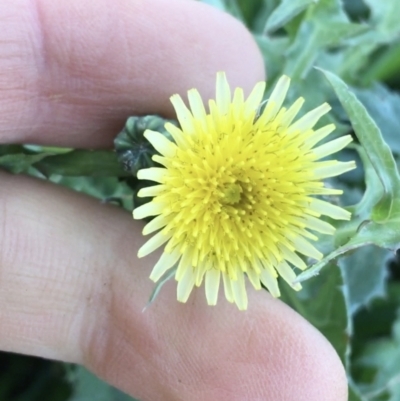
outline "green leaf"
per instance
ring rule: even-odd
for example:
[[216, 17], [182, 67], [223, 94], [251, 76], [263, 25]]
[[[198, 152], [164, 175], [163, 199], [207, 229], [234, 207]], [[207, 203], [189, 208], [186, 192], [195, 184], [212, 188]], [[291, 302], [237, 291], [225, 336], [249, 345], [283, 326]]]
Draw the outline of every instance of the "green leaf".
[[33, 166], [46, 176], [51, 176], [52, 174], [56, 174], [68, 176], [91, 176], [96, 177], [129, 176], [130, 174], [124, 170], [118, 160], [116, 153], [112, 151], [100, 150], [88, 150], [78, 149], [66, 153], [53, 156], [43, 157], [37, 162]]
[[400, 96], [395, 92], [391, 91], [382, 84], [377, 83], [367, 89], [358, 89], [354, 88], [353, 91], [357, 97], [363, 104], [379, 128], [385, 141], [390, 147], [393, 152], [400, 154]]
[[397, 0], [364, 0], [364, 1], [370, 9], [371, 15], [370, 22], [376, 26], [379, 32], [386, 36], [386, 40], [390, 40], [395, 38], [400, 32], [399, 16], [400, 14], [400, 2]]
[[350, 382], [349, 385], [349, 392], [348, 401], [368, 401], [366, 398], [361, 395], [359, 391], [354, 384]]
[[43, 159], [50, 156], [46, 153], [37, 154], [15, 153], [10, 154], [6, 154], [0, 157], [0, 166], [10, 172], [15, 174], [25, 172], [33, 165], [39, 162]]
[[[375, 52], [380, 46], [392, 43], [399, 38], [400, 30], [400, 25], [398, 22], [398, 16], [400, 12], [400, 2], [397, 0], [365, 0], [371, 11], [370, 19], [367, 22], [370, 30], [356, 38], [350, 41], [350, 46], [344, 53], [344, 62], [338, 73], [342, 76], [357, 82], [371, 79], [371, 73], [368, 72], [369, 68], [369, 64], [373, 65], [376, 58]], [[398, 60], [391, 58], [391, 64], [397, 64]], [[379, 68], [387, 68], [381, 63]], [[393, 72], [393, 67], [389, 66]], [[360, 76], [360, 71], [364, 72]], [[387, 63], [388, 59], [383, 61]]]
[[321, 70], [329, 81], [347, 114], [351, 122], [353, 128], [358, 138], [380, 179], [384, 188], [385, 195], [375, 208], [372, 216], [375, 221], [385, 221], [393, 214], [399, 212], [394, 206], [394, 200], [400, 196], [400, 178], [394, 158], [389, 147], [385, 142], [379, 129], [362, 104], [350, 90], [346, 84], [341, 79], [331, 72]]
[[376, 81], [387, 81], [394, 80], [398, 79], [398, 72], [400, 69], [400, 42], [394, 42], [389, 45], [386, 49], [378, 53], [371, 62], [366, 65], [363, 71], [362, 77], [362, 82], [363, 86], [367, 86]]
[[370, 383], [360, 383], [359, 387], [361, 391], [368, 400], [373, 400], [384, 399], [392, 401], [398, 401], [400, 393], [400, 312], [393, 326], [391, 338], [377, 340], [367, 345], [361, 354], [356, 360], [355, 365], [358, 369], [362, 368], [372, 370], [374, 374]]
[[[358, 348], [355, 356], [358, 355], [359, 351], [367, 344], [374, 341], [378, 338], [388, 337], [391, 336], [392, 327], [397, 317], [397, 311], [400, 305], [400, 281], [393, 280], [393, 276], [390, 275], [387, 282], [385, 298], [378, 298], [372, 302], [372, 304], [365, 308], [360, 309], [354, 316], [354, 331], [356, 335], [354, 346]], [[354, 377], [359, 381], [363, 381], [363, 374], [358, 374], [361, 372], [355, 372]], [[396, 260], [391, 259], [390, 263], [392, 267]]]
[[70, 377], [71, 382], [74, 384], [74, 395], [67, 401], [135, 401], [133, 398], [116, 389], [100, 379], [89, 371], [82, 367], [79, 366], [71, 372]]
[[133, 191], [124, 181], [120, 181], [115, 177], [67, 177], [55, 175], [50, 177], [50, 181], [65, 186], [74, 190], [94, 197], [105, 203], [117, 203], [127, 210], [131, 212], [133, 208]]
[[260, 11], [262, 11], [264, 1], [262, 0], [254, 0], [250, 1], [246, 0], [236, 0], [238, 7], [240, 10], [244, 20], [249, 27], [253, 27], [255, 20], [257, 17]]
[[344, 0], [343, 2], [346, 11], [353, 20], [361, 20], [359, 19], [365, 20], [367, 19], [369, 15], [369, 11], [368, 7], [364, 4], [363, 0]]
[[339, 257], [347, 253], [368, 245], [376, 245], [379, 247], [389, 249], [395, 251], [400, 248], [400, 220], [391, 220], [383, 225], [372, 221], [366, 221], [365, 224], [361, 224], [356, 233], [349, 240], [345, 245], [341, 246], [303, 272], [298, 276], [295, 282], [301, 282], [309, 279], [319, 274], [322, 268]]
[[[260, 13], [263, 13], [265, 0], [250, 0], [252, 1], [244, 0], [201, 0], [202, 2], [224, 11], [232, 15], [236, 18], [244, 22], [248, 27], [252, 27], [256, 24], [257, 26], [257, 19]], [[274, 0], [268, 0], [269, 3], [276, 1]]]
[[342, 51], [342, 55], [343, 61], [340, 66], [336, 71], [337, 74], [353, 83], [357, 83], [363, 78], [360, 74], [360, 70], [363, 70], [370, 61], [369, 59], [371, 54], [375, 51], [380, 44], [379, 36], [376, 31], [371, 28], [368, 31], [354, 38], [351, 38], [348, 42], [348, 47]]
[[24, 146], [20, 145], [10, 144], [12, 145], [0, 145], [0, 156], [8, 155], [11, 154], [26, 153]]
[[359, 308], [370, 304], [373, 299], [385, 296], [387, 273], [386, 264], [388, 260], [392, 255], [390, 251], [374, 246], [366, 246], [345, 257], [341, 258], [338, 262], [342, 272], [344, 283], [347, 289], [347, 297], [349, 313], [354, 314]]
[[[355, 226], [356, 224], [357, 230], [362, 227], [362, 225], [369, 222], [373, 207], [377, 204], [384, 194], [383, 186], [376, 171], [367, 155], [365, 149], [359, 145], [353, 145], [351, 146], [356, 149], [361, 159], [365, 176], [365, 183], [366, 189], [360, 202], [349, 209], [353, 215], [350, 224]], [[346, 241], [338, 241], [342, 244]]]
[[[256, 14], [255, 13], [251, 26], [253, 34], [258, 34], [263, 35], [266, 23], [266, 22], [274, 10], [279, 4], [281, 0], [262, 0], [262, 3]], [[245, 0], [243, 1], [249, 1]]]
[[46, 153], [54, 155], [67, 153], [73, 150], [73, 148], [58, 147], [52, 146], [45, 146], [33, 144], [26, 144], [22, 145], [22, 146], [25, 151], [27, 151], [37, 153]]
[[341, 1], [337, 0], [321, 0], [316, 4], [308, 7], [306, 14], [301, 24], [293, 43], [287, 52], [287, 61], [284, 67], [284, 72], [288, 75], [295, 79], [305, 78], [322, 50], [331, 47], [336, 47], [342, 44], [347, 39], [360, 34], [368, 30], [367, 26], [350, 22], [343, 8]]
[[310, 5], [318, 2], [318, 0], [282, 0], [278, 7], [274, 10], [268, 19], [265, 28], [264, 33], [269, 34], [280, 28], [303, 11]]

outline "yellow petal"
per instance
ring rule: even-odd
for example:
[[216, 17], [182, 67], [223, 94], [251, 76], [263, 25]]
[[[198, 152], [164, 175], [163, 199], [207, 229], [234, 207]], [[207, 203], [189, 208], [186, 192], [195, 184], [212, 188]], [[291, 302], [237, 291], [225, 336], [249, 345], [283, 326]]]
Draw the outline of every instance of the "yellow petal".
[[234, 301], [231, 285], [231, 280], [226, 273], [222, 272], [224, 287], [225, 296], [228, 301], [228, 302], [233, 303]]
[[164, 182], [164, 178], [168, 175], [168, 170], [164, 168], [152, 167], [150, 168], [142, 169], [138, 171], [137, 176], [138, 179], [144, 180], [148, 180], [157, 182], [162, 183]]
[[183, 132], [187, 134], [193, 134], [194, 130], [193, 119], [192, 115], [179, 95], [173, 95], [170, 99], [174, 107], [179, 122]]
[[322, 116], [328, 112], [332, 107], [327, 103], [325, 103], [320, 106], [314, 109], [307, 113], [293, 124], [288, 130], [288, 134], [291, 134], [296, 131], [306, 131], [314, 127], [314, 126]]
[[349, 144], [353, 140], [350, 134], [345, 136], [341, 137], [326, 143], [318, 147], [313, 149], [313, 153], [317, 156], [317, 160], [325, 157], [331, 154], [335, 153], [339, 151]]
[[268, 100], [268, 105], [271, 103], [272, 107], [269, 111], [270, 115], [272, 119], [276, 116], [284, 101], [290, 85], [290, 78], [284, 74], [278, 81], [270, 96]]
[[276, 268], [279, 274], [291, 287], [297, 291], [298, 291], [302, 288], [300, 284], [300, 283], [293, 284], [294, 280], [296, 279], [296, 275], [289, 265], [285, 262], [283, 261], [276, 266]]
[[146, 187], [139, 190], [137, 196], [140, 197], [153, 197], [158, 195], [167, 188], [166, 187], [165, 185], [156, 185], [154, 186]]
[[297, 236], [292, 239], [293, 243], [296, 248], [297, 251], [306, 256], [308, 256], [317, 260], [318, 260], [322, 259], [323, 255], [322, 253], [317, 250], [317, 249], [301, 236]]
[[253, 286], [256, 290], [260, 290], [261, 289], [260, 278], [259, 276], [252, 267], [249, 267], [246, 272], [247, 276], [248, 276], [249, 280]]
[[220, 280], [221, 273], [218, 269], [213, 268], [209, 270], [208, 270], [205, 275], [205, 287], [206, 297], [208, 305], [216, 305], [217, 303]]
[[276, 278], [272, 276], [270, 272], [265, 269], [261, 271], [260, 278], [262, 283], [268, 290], [272, 296], [276, 298], [280, 296], [280, 293], [278, 285], [277, 280]]
[[133, 218], [136, 219], [142, 219], [150, 216], [154, 216], [162, 213], [162, 212], [165, 207], [165, 205], [161, 203], [157, 203], [152, 201], [150, 202], [140, 206], [133, 211]]
[[194, 269], [190, 267], [185, 270], [184, 274], [180, 280], [179, 281], [177, 287], [177, 298], [179, 302], [183, 302], [183, 303], [187, 302], [187, 301], [194, 286], [195, 282], [195, 278], [193, 270]]
[[248, 305], [248, 300], [246, 291], [245, 286], [243, 274], [238, 273], [237, 276], [237, 280], [231, 280], [230, 282], [232, 290], [233, 297], [235, 302], [239, 309], [240, 310], [246, 310]]
[[159, 280], [164, 274], [164, 273], [175, 265], [179, 259], [181, 255], [179, 251], [176, 249], [171, 253], [163, 253], [151, 272], [150, 279], [155, 282]]
[[310, 209], [319, 213], [337, 220], [349, 220], [351, 217], [351, 213], [344, 209], [340, 207], [319, 199], [314, 198], [310, 200], [310, 206], [309, 204]]
[[142, 231], [142, 235], [147, 235], [162, 228], [163, 227], [168, 223], [168, 219], [164, 216], [163, 215], [159, 215], [151, 220], [150, 222], [146, 224]]
[[223, 72], [217, 72], [216, 89], [216, 104], [221, 115], [224, 115], [228, 113], [229, 107], [231, 100], [231, 94], [229, 85], [227, 81], [226, 74]]
[[161, 155], [168, 157], [174, 157], [177, 151], [177, 147], [174, 143], [170, 141], [163, 135], [156, 131], [146, 130], [144, 136], [153, 146]]
[[352, 170], [357, 167], [354, 161], [350, 161], [348, 162], [339, 162], [333, 163], [330, 165], [319, 167], [314, 170], [314, 178], [317, 179], [323, 179], [337, 176]]
[[160, 232], [156, 234], [151, 238], [139, 249], [138, 253], [138, 257], [141, 258], [151, 253], [157, 249], [161, 246], [171, 238], [171, 235], [165, 235], [161, 232]]

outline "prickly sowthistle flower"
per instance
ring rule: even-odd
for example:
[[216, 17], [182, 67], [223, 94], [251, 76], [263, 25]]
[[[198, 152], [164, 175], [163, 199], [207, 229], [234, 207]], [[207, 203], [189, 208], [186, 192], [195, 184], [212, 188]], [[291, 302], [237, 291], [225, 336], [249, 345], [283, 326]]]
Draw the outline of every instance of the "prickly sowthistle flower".
[[159, 280], [165, 272], [177, 265], [175, 277], [178, 282], [177, 295], [179, 301], [186, 302], [194, 286], [200, 286], [204, 278], [207, 303], [216, 305], [221, 276], [228, 301], [235, 302], [240, 309], [246, 309], [248, 304], [244, 278], [245, 274], [256, 289], [261, 289], [261, 282], [275, 298], [280, 295], [277, 280], [278, 274], [296, 290], [301, 288], [300, 284], [292, 284], [296, 277], [291, 265], [302, 270], [307, 267], [297, 253], [319, 260], [323, 255], [308, 241], [318, 238], [308, 230], [332, 235], [334, 227], [318, 218], [323, 215], [336, 219], [350, 219], [350, 212], [314, 197], [316, 195], [337, 195], [343, 191], [324, 187], [323, 179], [336, 176], [354, 168], [354, 162], [339, 162], [335, 160], [318, 161], [342, 149], [353, 139], [347, 135], [315, 147], [336, 128], [331, 124], [314, 131], [314, 124], [331, 108], [326, 102], [292, 123], [305, 99], [299, 98], [290, 108], [281, 107], [291, 82], [287, 76], [280, 78], [264, 109], [258, 116], [266, 82], [259, 82], [245, 101], [242, 88], [235, 88], [233, 99], [225, 74], [221, 72], [217, 75], [216, 100], [209, 100], [209, 113], [205, 108], [197, 89], [188, 91], [190, 111], [178, 94], [171, 97], [181, 128], [168, 123], [164, 126], [173, 138], [173, 143], [157, 132], [147, 131], [145, 136], [160, 154], [152, 158], [165, 167], [143, 169], [138, 172], [138, 178], [154, 181], [160, 184], [140, 190], [138, 196], [153, 197], [152, 201], [134, 210], [134, 219], [141, 219], [150, 216], [157, 216], [144, 227], [143, 234], [157, 233], [140, 248], [138, 257], [146, 256], [166, 243], [163, 254], [154, 267], [150, 277], [153, 281]]

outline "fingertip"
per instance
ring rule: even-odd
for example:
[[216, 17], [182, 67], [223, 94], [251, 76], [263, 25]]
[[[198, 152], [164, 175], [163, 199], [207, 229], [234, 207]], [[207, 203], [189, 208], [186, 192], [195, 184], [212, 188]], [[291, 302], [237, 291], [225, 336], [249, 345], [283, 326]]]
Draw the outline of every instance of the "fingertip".
[[174, 70], [171, 82], [174, 86], [172, 92], [186, 95], [187, 90], [197, 88], [204, 99], [215, 98], [215, 79], [218, 71], [225, 71], [231, 87], [243, 87], [245, 94], [249, 94], [256, 82], [265, 80], [265, 71], [264, 62], [260, 51], [252, 35], [242, 23], [228, 14], [206, 4], [198, 2], [188, 2], [184, 0], [174, 0], [175, 6], [180, 7], [182, 11], [180, 25], [186, 25], [190, 20], [190, 29], [186, 31], [188, 35], [183, 42], [181, 38], [177, 38], [182, 34], [177, 29], [176, 36], [171, 38], [174, 42], [182, 42], [181, 46], [177, 46], [172, 58], [180, 63], [179, 70]]
[[[226, 71], [231, 86], [242, 86], [248, 94], [256, 81], [264, 79], [264, 68], [262, 56], [252, 36], [242, 24], [227, 14], [200, 2], [183, 0], [99, 0], [56, 2], [49, 0], [37, 0], [31, 8], [14, 7], [9, 23], [11, 28], [0, 34], [0, 41], [16, 43], [12, 50], [18, 54], [0, 54], [0, 67], [7, 61], [7, 81], [14, 96], [12, 105], [6, 109], [11, 123], [0, 130], [2, 140], [9, 142], [23, 141], [75, 147], [90, 147], [109, 146], [129, 115], [157, 114], [174, 116], [168, 97], [175, 93], [186, 94], [187, 90], [197, 87], [205, 99], [214, 97], [216, 71]], [[22, 116], [19, 109], [22, 103], [27, 105]], [[24, 89], [17, 92], [13, 89], [18, 86]], [[26, 19], [31, 29], [26, 29]]]
[[[303, 401], [347, 401], [347, 384], [344, 368], [333, 347], [318, 331], [299, 315], [282, 302], [269, 296], [266, 291], [250, 292], [248, 311], [240, 311], [221, 297], [216, 308], [207, 306], [203, 287], [195, 289], [186, 305], [176, 302], [176, 283], [168, 282], [145, 317], [142, 313], [138, 319], [132, 318], [137, 314], [130, 296], [124, 296], [116, 303], [113, 318], [125, 322], [124, 333], [130, 333], [129, 340], [114, 331], [108, 332], [108, 355], [124, 355], [118, 361], [118, 366], [105, 364], [97, 358], [96, 364], [89, 363], [90, 367], [118, 387], [140, 399], [160, 399], [179, 398], [200, 401], [212, 399], [224, 400]], [[139, 368], [133, 364], [139, 353], [146, 362]], [[130, 309], [120, 308], [121, 305], [131, 305]], [[128, 292], [117, 292], [121, 295]]]
[[[278, 299], [270, 299], [268, 294], [254, 294], [253, 303], [254, 319], [258, 319], [260, 336], [259, 341], [260, 359], [265, 361], [270, 367], [267, 377], [270, 384], [271, 400], [322, 401], [347, 401], [348, 389], [345, 369], [337, 353], [331, 344], [317, 329], [291, 308]], [[263, 348], [262, 343], [270, 345]]]

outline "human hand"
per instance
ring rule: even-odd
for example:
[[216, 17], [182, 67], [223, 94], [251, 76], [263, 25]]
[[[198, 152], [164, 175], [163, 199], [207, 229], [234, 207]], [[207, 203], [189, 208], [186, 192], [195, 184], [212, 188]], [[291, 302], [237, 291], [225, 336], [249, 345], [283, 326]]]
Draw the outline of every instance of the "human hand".
[[[140, 223], [134, 222], [128, 213], [43, 181], [1, 173], [0, 218], [0, 347], [5, 350], [83, 364], [107, 381], [141, 400], [199, 400], [343, 401], [348, 398], [344, 371], [333, 349], [317, 330], [279, 300], [272, 299], [267, 292], [249, 289], [249, 311], [240, 312], [221, 297], [217, 307], [207, 307], [203, 290], [194, 291], [187, 305], [176, 302], [175, 282], [167, 283], [153, 305], [143, 312], [153, 285], [148, 277], [157, 256], [137, 260], [136, 251], [143, 242]], [[231, 86], [242, 86], [249, 91], [256, 82], [264, 78], [262, 59], [251, 37], [241, 25], [230, 17], [199, 3], [181, 0], [120, 0], [112, 2], [107, 0], [55, 2], [50, 0], [0, 2], [0, 138], [2, 143], [17, 142], [76, 147], [108, 147], [128, 115], [157, 113], [172, 116], [168, 98], [173, 93], [184, 93], [191, 87], [198, 87], [206, 99], [213, 96], [216, 70], [226, 70]]]

